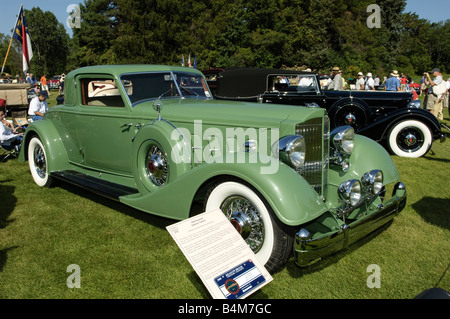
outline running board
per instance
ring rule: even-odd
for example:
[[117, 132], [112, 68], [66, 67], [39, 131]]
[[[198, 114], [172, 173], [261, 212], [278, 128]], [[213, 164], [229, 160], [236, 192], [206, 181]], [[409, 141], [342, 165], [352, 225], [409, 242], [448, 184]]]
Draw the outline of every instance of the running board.
[[59, 171], [50, 173], [51, 177], [58, 179], [83, 188], [99, 195], [118, 201], [120, 197], [133, 194], [138, 193], [137, 189], [125, 186], [107, 181], [84, 174], [74, 171], [66, 170], [68, 171]]

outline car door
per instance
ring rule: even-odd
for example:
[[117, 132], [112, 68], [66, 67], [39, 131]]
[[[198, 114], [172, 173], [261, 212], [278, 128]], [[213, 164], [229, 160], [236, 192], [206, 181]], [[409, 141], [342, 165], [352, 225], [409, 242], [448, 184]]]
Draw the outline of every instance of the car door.
[[77, 133], [79, 146], [79, 150], [82, 160], [82, 164], [99, 171], [119, 175], [131, 176], [131, 158], [132, 140], [136, 132], [136, 127], [138, 124], [133, 117], [130, 109], [127, 105], [121, 94], [121, 88], [112, 76], [102, 75], [98, 76], [79, 77], [77, 82], [79, 86], [81, 101], [80, 111], [78, 117], [78, 128]]

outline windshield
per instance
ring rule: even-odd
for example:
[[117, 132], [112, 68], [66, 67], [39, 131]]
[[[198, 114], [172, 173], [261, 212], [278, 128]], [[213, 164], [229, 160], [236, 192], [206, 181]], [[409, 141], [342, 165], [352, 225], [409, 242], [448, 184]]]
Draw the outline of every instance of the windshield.
[[182, 72], [153, 72], [151, 73], [146, 73], [126, 74], [121, 76], [121, 82], [133, 106], [134, 105], [146, 101], [161, 98], [210, 98], [211, 96], [209, 89], [203, 77], [197, 74]]
[[269, 76], [269, 91], [296, 91], [297, 93], [308, 92], [315, 92], [319, 90], [318, 84], [315, 75], [311, 74], [304, 74], [300, 73], [298, 74], [276, 75]]

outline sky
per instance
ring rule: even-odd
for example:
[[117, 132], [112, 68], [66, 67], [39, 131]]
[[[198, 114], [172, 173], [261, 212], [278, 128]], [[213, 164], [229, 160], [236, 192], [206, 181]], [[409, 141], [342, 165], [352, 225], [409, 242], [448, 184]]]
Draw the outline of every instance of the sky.
[[[16, 21], [16, 17], [20, 9], [20, 5], [23, 4], [24, 8], [30, 10], [34, 7], [40, 7], [42, 11], [50, 11], [55, 15], [59, 22], [65, 26], [67, 31], [70, 36], [72, 35], [72, 31], [67, 24], [67, 20], [70, 14], [71, 10], [67, 11], [69, 5], [84, 2], [84, 0], [7, 0], [0, 0], [0, 33], [6, 35], [10, 35]], [[430, 0], [426, 1], [422, 0], [407, 0], [407, 4], [404, 12], [414, 12], [421, 18], [434, 22], [444, 21], [449, 18], [450, 6], [450, 0]], [[374, 5], [377, 0], [373, 0]]]

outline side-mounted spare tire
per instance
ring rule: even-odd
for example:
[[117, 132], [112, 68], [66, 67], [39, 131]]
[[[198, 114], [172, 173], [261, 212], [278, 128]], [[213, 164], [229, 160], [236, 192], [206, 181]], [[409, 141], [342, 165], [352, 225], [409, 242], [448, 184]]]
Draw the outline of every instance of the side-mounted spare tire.
[[138, 132], [133, 141], [133, 164], [133, 174], [138, 189], [142, 194], [154, 191], [163, 186], [169, 183], [186, 172], [190, 169], [190, 156], [188, 143], [176, 127], [168, 122], [161, 120], [145, 126]]
[[357, 131], [368, 125], [372, 120], [372, 113], [369, 106], [361, 101], [357, 101], [350, 99], [345, 99], [337, 102], [331, 107], [329, 111], [329, 115], [333, 128], [346, 125], [350, 125]]

